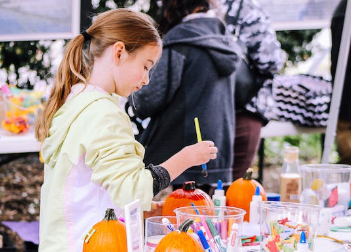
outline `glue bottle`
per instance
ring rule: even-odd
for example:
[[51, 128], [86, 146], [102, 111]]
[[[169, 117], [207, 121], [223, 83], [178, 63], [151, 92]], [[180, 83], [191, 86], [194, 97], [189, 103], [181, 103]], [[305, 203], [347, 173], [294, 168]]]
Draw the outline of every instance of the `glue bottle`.
[[300, 252], [306, 252], [310, 251], [309, 248], [308, 243], [306, 241], [306, 236], [304, 231], [302, 231], [300, 235], [300, 241], [297, 245], [297, 250], [295, 251]]
[[259, 224], [260, 219], [259, 202], [263, 201], [262, 200], [262, 196], [260, 194], [260, 190], [259, 186], [256, 186], [255, 194], [253, 195], [252, 200], [250, 203], [250, 216], [249, 220], [250, 224]]
[[[224, 207], [226, 203], [226, 197], [225, 197], [223, 188], [222, 184], [222, 180], [218, 180], [217, 183], [217, 188], [212, 196], [213, 203], [215, 206], [216, 207]], [[216, 210], [216, 215], [219, 217], [223, 217], [223, 211], [221, 210]]]
[[[222, 207], [226, 205], [226, 199], [223, 188], [221, 180], [218, 180], [217, 185], [217, 189], [215, 189], [214, 194], [212, 197], [212, 199], [214, 203], [215, 207]], [[220, 213], [221, 211], [218, 212], [216, 209], [216, 215], [222, 214], [224, 213]]]

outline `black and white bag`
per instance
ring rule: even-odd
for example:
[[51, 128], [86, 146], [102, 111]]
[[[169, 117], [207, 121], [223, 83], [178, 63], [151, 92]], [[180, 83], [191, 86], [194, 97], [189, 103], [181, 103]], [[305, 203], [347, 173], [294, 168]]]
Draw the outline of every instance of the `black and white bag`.
[[275, 114], [280, 121], [289, 121], [302, 126], [317, 127], [325, 127], [327, 124], [329, 113], [329, 107], [331, 99], [332, 87], [331, 82], [326, 80], [321, 77], [301, 74], [302, 75], [286, 76], [276, 76], [273, 80], [273, 98], [275, 102], [274, 109]]

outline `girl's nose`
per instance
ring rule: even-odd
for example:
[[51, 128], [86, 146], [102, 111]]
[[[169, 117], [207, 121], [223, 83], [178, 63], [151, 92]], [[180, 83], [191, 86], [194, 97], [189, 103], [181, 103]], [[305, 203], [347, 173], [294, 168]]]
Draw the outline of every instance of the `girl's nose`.
[[146, 73], [143, 79], [142, 84], [144, 85], [148, 85], [149, 83], [150, 78], [149, 77], [149, 73]]

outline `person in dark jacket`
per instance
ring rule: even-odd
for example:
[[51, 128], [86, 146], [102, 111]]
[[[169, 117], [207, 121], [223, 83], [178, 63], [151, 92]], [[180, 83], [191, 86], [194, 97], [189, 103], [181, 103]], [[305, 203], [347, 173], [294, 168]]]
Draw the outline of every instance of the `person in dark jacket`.
[[[350, 58], [351, 47], [350, 49], [345, 76], [345, 77], [339, 114], [337, 129], [336, 139], [338, 152], [340, 157], [340, 163], [345, 164], [351, 164], [351, 98], [350, 100], [351, 92], [351, 56]], [[339, 4], [335, 10], [332, 18], [331, 27], [332, 40], [331, 57], [331, 71], [333, 82], [334, 82], [338, 58], [345, 16], [347, 0], [342, 0]]]
[[[223, 4], [223, 13], [226, 13], [225, 20], [229, 31], [238, 34], [238, 38], [248, 47], [248, 56], [249, 60], [260, 73], [270, 79], [281, 70], [283, 66], [283, 58], [280, 44], [277, 40], [275, 32], [272, 28], [269, 18], [259, 4], [258, 0], [222, 0]], [[260, 139], [260, 134], [262, 126], [269, 122], [256, 110], [256, 95], [248, 105], [242, 108], [236, 108], [236, 120], [234, 156], [233, 175], [234, 180], [242, 177], [247, 169], [252, 165], [257, 152]], [[240, 95], [240, 90], [235, 91]]]
[[134, 103], [134, 112], [139, 118], [144, 119], [150, 116], [151, 120], [139, 140], [145, 147], [145, 162], [157, 163], [161, 160], [165, 160], [187, 145], [197, 141], [194, 118], [198, 117], [203, 139], [211, 139], [218, 148], [217, 159], [210, 161], [207, 165], [209, 176], [204, 178], [201, 174], [201, 166], [190, 169], [178, 177], [172, 184], [180, 185], [186, 181], [193, 180], [200, 184], [209, 184], [216, 183], [220, 179], [225, 183], [232, 183], [232, 171], [235, 121], [234, 98], [234, 77], [238, 56], [235, 52], [235, 45], [231, 35], [227, 33], [224, 23], [216, 17], [214, 12], [210, 9], [210, 0], [164, 0], [162, 9], [164, 17], [160, 24], [161, 30], [165, 35], [163, 39], [163, 54], [151, 77], [149, 84], [129, 98], [130, 105]]

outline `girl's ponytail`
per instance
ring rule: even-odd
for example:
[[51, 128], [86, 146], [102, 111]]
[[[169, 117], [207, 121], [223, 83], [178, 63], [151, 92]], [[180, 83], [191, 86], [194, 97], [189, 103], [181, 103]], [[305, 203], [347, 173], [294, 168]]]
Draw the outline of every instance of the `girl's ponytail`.
[[72, 85], [80, 82], [87, 83], [87, 75], [89, 72], [88, 67], [83, 58], [83, 48], [85, 40], [83, 35], [78, 35], [67, 44], [65, 51], [64, 56], [59, 66], [55, 82], [51, 92], [51, 94], [42, 112], [38, 117], [35, 127], [35, 135], [38, 141], [42, 142], [49, 134], [49, 129], [54, 115], [57, 111], [64, 103], [71, 90]]
[[153, 21], [150, 17], [145, 14], [122, 8], [109, 11], [99, 14], [86, 32], [77, 36], [68, 43], [61, 63], [58, 69], [57, 76], [50, 96], [43, 111], [39, 116], [35, 128], [35, 134], [37, 139], [41, 142], [49, 135], [49, 129], [53, 118], [56, 112], [61, 108], [70, 92], [72, 86], [78, 83], [87, 83], [91, 73], [91, 69], [94, 63], [94, 59], [101, 57], [106, 49], [118, 41], [124, 42], [127, 52], [132, 53], [144, 46], [151, 44], [162, 44], [161, 39]]

